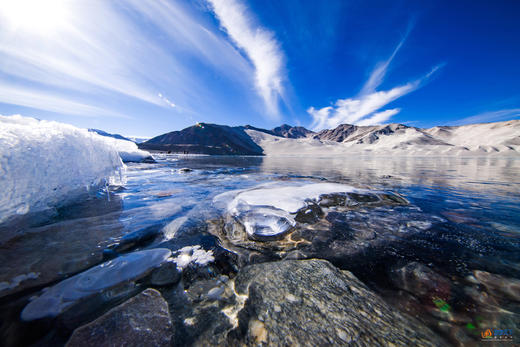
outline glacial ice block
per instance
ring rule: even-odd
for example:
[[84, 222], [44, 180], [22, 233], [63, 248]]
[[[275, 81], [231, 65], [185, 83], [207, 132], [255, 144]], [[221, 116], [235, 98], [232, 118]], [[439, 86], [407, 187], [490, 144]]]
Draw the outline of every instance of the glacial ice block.
[[0, 116], [0, 224], [14, 215], [43, 210], [74, 199], [79, 193], [84, 192], [90, 187], [97, 186], [121, 180], [124, 167], [120, 155], [126, 160], [144, 156], [147, 152], [139, 151], [134, 143], [105, 137], [67, 124], [48, 121], [41, 121], [33, 118], [17, 116]]

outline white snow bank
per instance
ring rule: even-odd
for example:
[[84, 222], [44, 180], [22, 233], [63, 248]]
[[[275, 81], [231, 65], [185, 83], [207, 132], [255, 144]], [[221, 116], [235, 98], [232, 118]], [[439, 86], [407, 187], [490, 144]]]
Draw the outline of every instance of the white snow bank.
[[123, 162], [141, 162], [146, 159], [152, 158], [150, 153], [146, 151], [138, 149], [137, 145], [133, 142], [104, 136], [103, 137], [108, 145], [116, 148]]
[[133, 155], [132, 142], [112, 139], [66, 124], [19, 116], [0, 116], [0, 222], [7, 220], [10, 216], [43, 210], [72, 200], [79, 192], [84, 192], [90, 188], [108, 183], [117, 183], [122, 177], [124, 166], [118, 153]]

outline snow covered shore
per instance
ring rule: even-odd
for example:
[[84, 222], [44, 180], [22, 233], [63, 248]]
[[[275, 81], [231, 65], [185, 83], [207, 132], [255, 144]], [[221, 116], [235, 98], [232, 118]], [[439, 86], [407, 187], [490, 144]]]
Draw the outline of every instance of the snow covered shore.
[[117, 183], [122, 180], [125, 166], [122, 161], [138, 161], [150, 156], [148, 152], [138, 150], [134, 143], [106, 137], [66, 124], [48, 121], [41, 121], [33, 118], [16, 116], [0, 116], [0, 187], [0, 222], [6, 221], [10, 216], [43, 210], [67, 202], [80, 192], [109, 183]]

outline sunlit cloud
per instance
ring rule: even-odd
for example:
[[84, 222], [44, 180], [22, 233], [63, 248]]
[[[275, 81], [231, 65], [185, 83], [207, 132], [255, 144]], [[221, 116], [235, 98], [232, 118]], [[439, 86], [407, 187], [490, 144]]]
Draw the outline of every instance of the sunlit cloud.
[[[202, 97], [209, 104], [216, 99], [214, 90], [209, 87], [202, 76], [195, 73], [191, 64], [195, 61], [205, 64], [220, 76], [245, 85], [254, 79], [255, 73], [250, 64], [226, 38], [213, 32], [202, 25], [196, 15], [178, 3], [161, 0], [145, 3], [135, 0], [121, 2], [97, 0], [85, 1], [50, 0], [20, 0], [6, 2], [9, 6], [0, 5], [0, 84], [16, 82], [17, 89], [4, 88], [2, 102], [65, 114], [78, 114], [89, 111], [86, 107], [94, 100], [103, 105], [104, 115], [113, 108], [113, 114], [121, 112], [121, 105], [114, 102], [136, 102], [159, 108], [182, 110], [198, 110]], [[24, 86], [29, 88], [27, 94], [43, 96], [36, 102], [18, 97]], [[142, 27], [143, 18], [145, 23], [153, 23], [159, 30], [149, 31]], [[158, 92], [168, 90], [168, 97], [160, 97]], [[66, 109], [55, 109], [59, 99]], [[52, 100], [51, 105], [46, 106], [44, 100]], [[9, 90], [15, 94], [8, 96]], [[220, 33], [215, 25], [214, 30]]]
[[242, 49], [255, 67], [255, 78], [257, 91], [263, 99], [270, 115], [277, 116], [279, 99], [283, 98], [284, 64], [284, 55], [273, 33], [256, 24], [247, 7], [237, 0], [208, 0], [216, 16], [219, 20], [222, 27], [236, 46]]
[[432, 68], [432, 70], [420, 78], [397, 87], [384, 91], [376, 91], [383, 81], [390, 64], [404, 43], [408, 34], [406, 34], [396, 47], [389, 58], [376, 66], [363, 86], [359, 94], [355, 97], [344, 99], [338, 99], [333, 105], [318, 109], [311, 107], [306, 111], [314, 118], [311, 127], [314, 130], [321, 130], [327, 128], [334, 128], [341, 124], [370, 125], [382, 124], [388, 120], [393, 116], [400, 112], [399, 108], [390, 109], [377, 112], [386, 105], [411, 92], [423, 86], [437, 70], [444, 65], [438, 65]]

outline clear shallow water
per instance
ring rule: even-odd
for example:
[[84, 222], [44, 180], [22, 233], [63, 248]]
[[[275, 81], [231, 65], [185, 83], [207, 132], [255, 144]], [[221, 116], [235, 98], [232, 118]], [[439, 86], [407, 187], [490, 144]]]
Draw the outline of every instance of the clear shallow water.
[[[38, 293], [40, 289], [102, 262], [113, 251], [120, 254], [164, 245], [173, 250], [206, 242], [208, 221], [219, 219], [224, 211], [213, 203], [213, 197], [225, 192], [273, 182], [339, 182], [357, 187], [398, 193], [410, 202], [410, 206], [390, 208], [370, 208], [349, 212], [341, 222], [358, 229], [375, 230], [382, 235], [386, 233], [393, 236], [352, 256], [331, 258], [335, 265], [352, 271], [363, 281], [397, 308], [417, 317], [452, 343], [474, 343], [483, 321], [497, 329], [515, 329], [520, 323], [520, 230], [520, 160], [492, 158], [444, 158], [366, 157], [347, 159], [327, 158], [196, 157], [170, 156], [157, 156], [157, 164], [129, 164], [127, 172], [127, 183], [122, 187], [112, 187], [110, 192], [102, 191], [71, 206], [64, 207], [45, 217], [0, 226], [0, 231], [17, 231], [18, 236], [0, 244], [0, 301], [3, 311], [1, 331], [5, 341], [17, 345], [25, 325], [19, 323], [18, 315], [30, 296]], [[44, 326], [28, 341], [33, 342], [55, 327]], [[142, 237], [144, 229], [150, 231], [149, 237]], [[442, 276], [430, 275], [428, 268]], [[141, 235], [136, 242], [131, 235]]]

